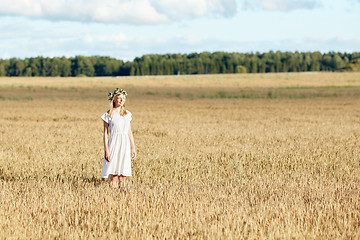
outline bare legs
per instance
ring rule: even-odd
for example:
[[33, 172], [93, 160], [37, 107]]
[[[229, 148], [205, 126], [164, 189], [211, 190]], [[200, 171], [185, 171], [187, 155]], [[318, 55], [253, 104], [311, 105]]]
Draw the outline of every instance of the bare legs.
[[120, 175], [121, 176], [115, 175], [111, 175], [110, 173], [110, 184], [112, 187], [116, 187], [118, 185], [120, 187], [125, 188], [125, 184], [126, 176]]
[[110, 179], [109, 177], [110, 181], [110, 186], [114, 188], [117, 186], [117, 175], [111, 175], [110, 173]]
[[125, 188], [125, 184], [126, 176], [121, 175], [119, 176], [118, 177], [119, 183], [119, 187]]

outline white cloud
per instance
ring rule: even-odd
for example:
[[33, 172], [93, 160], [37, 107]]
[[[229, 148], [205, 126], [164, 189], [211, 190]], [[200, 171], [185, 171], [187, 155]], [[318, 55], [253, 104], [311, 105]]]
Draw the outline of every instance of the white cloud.
[[117, 23], [121, 23], [141, 25], [167, 23], [178, 20], [211, 16], [233, 16], [236, 11], [236, 0], [137, 0], [54, 0], [50, 1], [46, 0], [0, 0], [0, 15], [21, 16], [32, 18], [55, 20], [90, 22]]
[[[93, 29], [93, 26], [79, 23], [72, 24], [78, 28], [70, 30], [66, 28], [68, 24], [51, 23], [50, 26], [46, 27], [47, 31], [42, 28], [37, 29], [24, 27], [21, 31], [23, 35], [19, 38], [16, 34], [9, 34], [4, 38], [0, 38], [0, 55], [3, 58], [15, 57], [60, 56], [72, 57], [77, 55], [94, 56], [92, 55], [109, 56], [125, 60], [132, 60], [136, 57], [152, 53], [158, 54], [173, 53], [186, 53], [207, 51], [212, 52], [216, 51], [239, 52], [267, 52], [271, 50], [290, 51], [319, 51], [323, 52], [334, 51], [348, 52], [359, 51], [360, 42], [360, 38], [356, 37], [342, 38], [333, 37], [313, 38], [303, 38], [289, 37], [285, 39], [250, 40], [248, 41], [233, 39], [229, 40], [220, 36], [212, 37], [206, 37], [193, 33], [180, 33], [176, 35], [161, 35], [157, 34], [149, 35], [143, 35], [141, 32], [134, 34], [124, 31], [119, 28], [113, 31], [101, 29]], [[0, 33], [8, 24], [0, 25]], [[33, 24], [37, 25], [40, 21]]]
[[258, 8], [268, 11], [279, 11], [286, 12], [299, 9], [313, 9], [318, 7], [321, 5], [319, 1], [320, 0], [244, 0], [243, 3], [243, 8], [248, 9], [260, 9]]
[[209, 15], [220, 15], [230, 17], [228, 16], [233, 16], [236, 12], [237, 5], [235, 0], [182, 0], [151, 0], [152, 4], [158, 12], [166, 15], [170, 18], [176, 20], [184, 18], [185, 16], [196, 17], [203, 17]]
[[[238, 4], [248, 3], [249, 8], [254, 8], [254, 12], [243, 12], [231, 19], [222, 17], [231, 15], [236, 8], [234, 1], [207, 0], [185, 0], [181, 2], [176, 0], [150, 0], [130, 1], [104, 0], [104, 8], [93, 0], [87, 0], [91, 6], [81, 8], [79, 4], [86, 0], [75, 1], [72, 8], [66, 9], [65, 4], [70, 4], [69, 0], [54, 0], [54, 6], [49, 10], [44, 9], [46, 5], [49, 9], [51, 5], [43, 0], [31, 0], [23, 1], [29, 10], [19, 7], [19, 0], [13, 0], [14, 4], [7, 0], [0, 0], [0, 58], [15, 57], [58, 56], [71, 57], [77, 55], [93, 56], [94, 55], [109, 56], [131, 61], [134, 57], [152, 53], [185, 53], [207, 51], [266, 52], [270, 50], [293, 51], [320, 51], [324, 52], [333, 51], [359, 51], [360, 41], [360, 35], [349, 22], [359, 22], [358, 12], [360, 5], [356, 3], [351, 12], [347, 12], [341, 8], [342, 4], [338, 2], [326, 5], [318, 11], [309, 12], [303, 20], [299, 22], [299, 16], [304, 16], [302, 12], [293, 11], [284, 15], [274, 11], [288, 11], [297, 9], [310, 9], [311, 3], [317, 4], [316, 0], [311, 1], [289, 0], [255, 0], [251, 1], [241, 0], [236, 0]], [[131, 26], [120, 24], [105, 24], [104, 21], [138, 24], [169, 22], [175, 22], [172, 24], [145, 26]], [[116, 7], [121, 5], [128, 12], [116, 15]], [[176, 22], [182, 19], [203, 18], [192, 21]], [[73, 20], [72, 22], [66, 21], [48, 21], [48, 19], [55, 20]], [[124, 15], [133, 16], [131, 20], [125, 19]], [[158, 20], [151, 18], [152, 14], [159, 16]], [[18, 15], [31, 17], [36, 19], [17, 17]], [[270, 29], [265, 27], [264, 23], [274, 27]], [[144, 8], [135, 5], [144, 3]], [[7, 17], [2, 15], [16, 15]], [[209, 19], [210, 15], [216, 19]], [[360, 0], [347, 0], [355, 2]], [[97, 6], [96, 12], [93, 5]], [[284, 4], [281, 9], [280, 3]]]

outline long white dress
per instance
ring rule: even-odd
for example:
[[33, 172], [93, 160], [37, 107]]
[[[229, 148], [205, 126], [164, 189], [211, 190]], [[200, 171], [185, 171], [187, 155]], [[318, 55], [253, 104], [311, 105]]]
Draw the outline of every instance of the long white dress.
[[130, 126], [130, 122], [132, 119], [132, 115], [130, 111], [125, 111], [128, 113], [124, 116], [122, 116], [117, 112], [113, 110], [112, 117], [109, 116], [108, 112], [105, 112], [101, 117], [102, 120], [109, 124], [110, 136], [108, 141], [108, 145], [110, 153], [110, 163], [104, 159], [102, 173], [102, 178], [108, 178], [110, 174], [115, 175], [131, 176], [131, 146], [129, 137], [128, 133]]

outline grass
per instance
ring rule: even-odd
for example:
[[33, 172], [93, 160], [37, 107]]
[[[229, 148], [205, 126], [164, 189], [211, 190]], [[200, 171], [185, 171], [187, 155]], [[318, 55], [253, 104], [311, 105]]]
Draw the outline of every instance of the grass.
[[156, 93], [151, 91], [147, 91], [146, 94], [147, 95], [156, 95]]
[[358, 88], [359, 86], [348, 85], [342, 86], [338, 86], [331, 85], [327, 86], [298, 86], [282, 87], [276, 89], [323, 89], [340, 88]]
[[[12, 88], [1, 88], [0, 133], [0, 238], [38, 238], [82, 239], [86, 238], [165, 239], [355, 239], [360, 238], [360, 144], [360, 98], [357, 80], [351, 88], [329, 88], [316, 86], [346, 86], [347, 79], [360, 80], [359, 74], [320, 74], [311, 75], [297, 74], [261, 75], [251, 74], [215, 76], [185, 76], [163, 77], [103, 79], [84, 78], [60, 79], [42, 78], [36, 79], [0, 78], [0, 85], [13, 84]], [[100, 178], [103, 156], [101, 115], [107, 110], [107, 90], [129, 83], [127, 106], [133, 115], [132, 127], [139, 156], [132, 162], [133, 176], [127, 180], [127, 192], [112, 188]], [[309, 89], [283, 89], [283, 79], [300, 87], [312, 82]], [[14, 102], [9, 96], [25, 96], [28, 85], [32, 86], [32, 101], [20, 98]], [[242, 84], [243, 79], [252, 80], [248, 87]], [[72, 87], [78, 91], [63, 91]], [[62, 88], [57, 81], [64, 83]]]
[[295, 98], [300, 95], [303, 98], [314, 98], [334, 96], [358, 96], [360, 92], [360, 73], [303, 73], [257, 74], [202, 75], [176, 76], [157, 76], [106, 78], [97, 77], [91, 78], [9, 78], [3, 77], [0, 82], [1, 96], [7, 98], [13, 91], [26, 96], [30, 90], [32, 95], [36, 92], [36, 98], [46, 99], [55, 94], [63, 99], [78, 99], [95, 98], [99, 99], [106, 93], [118, 85], [127, 86], [133, 97], [142, 97], [146, 96], [160, 99], [166, 97], [181, 99], [202, 99], [207, 98], [211, 99], [215, 98], [234, 99], [244, 98], [257, 99], [288, 98]]
[[1, 96], [0, 94], [0, 100], [3, 100], [18, 101], [22, 100], [27, 101], [32, 101], [35, 99], [31, 96], [18, 96], [14, 95], [10, 96]]

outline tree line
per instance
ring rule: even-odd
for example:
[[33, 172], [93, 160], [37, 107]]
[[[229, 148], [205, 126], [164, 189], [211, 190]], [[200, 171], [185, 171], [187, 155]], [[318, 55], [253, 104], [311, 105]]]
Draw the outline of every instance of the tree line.
[[238, 53], [216, 52], [212, 53], [208, 52], [185, 54], [149, 54], [141, 57], [137, 57], [132, 61], [125, 61], [109, 57], [101, 56], [77, 56], [69, 58], [61, 57], [38, 57], [21, 59], [17, 58], [4, 59], [0, 59], [0, 76], [59, 76], [63, 77], [78, 76], [124, 76], [157, 75], [192, 74], [244, 73], [290, 72], [323, 71], [337, 71], [358, 70], [360, 62], [360, 52], [349, 53], [331, 52], [327, 53], [313, 52], [275, 52], [271, 51], [266, 53]]

